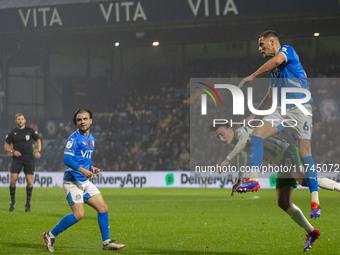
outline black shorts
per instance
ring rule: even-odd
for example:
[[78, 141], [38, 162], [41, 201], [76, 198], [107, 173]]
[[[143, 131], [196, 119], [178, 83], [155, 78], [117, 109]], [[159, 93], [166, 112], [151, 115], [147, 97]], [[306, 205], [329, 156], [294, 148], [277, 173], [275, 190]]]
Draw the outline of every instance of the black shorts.
[[12, 162], [11, 169], [11, 173], [15, 173], [19, 174], [23, 167], [25, 175], [29, 174], [33, 175], [34, 174], [35, 164], [35, 160], [28, 161], [24, 161], [18, 160], [13, 159]]

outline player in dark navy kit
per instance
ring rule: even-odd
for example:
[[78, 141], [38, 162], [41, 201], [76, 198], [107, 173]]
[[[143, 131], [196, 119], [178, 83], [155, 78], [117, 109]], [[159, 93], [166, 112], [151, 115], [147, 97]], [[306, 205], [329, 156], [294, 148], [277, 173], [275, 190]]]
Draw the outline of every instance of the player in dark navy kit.
[[[250, 167], [254, 169], [259, 169], [263, 156], [263, 140], [281, 132], [284, 128], [281, 122], [285, 119], [292, 119], [296, 121], [296, 126], [289, 128], [298, 139], [298, 148], [305, 170], [305, 178], [311, 194], [311, 211], [310, 216], [313, 218], [319, 217], [321, 212], [319, 206], [317, 173], [315, 167], [312, 156], [311, 148], [312, 126], [312, 108], [310, 104], [314, 101], [311, 97], [303, 103], [301, 109], [293, 104], [287, 104], [286, 114], [281, 113], [281, 90], [288, 88], [297, 91], [292, 93], [287, 93], [287, 99], [299, 101], [305, 97], [304, 93], [309, 91], [309, 85], [307, 76], [294, 49], [288, 45], [281, 46], [277, 33], [271, 29], [260, 34], [258, 42], [259, 50], [263, 56], [270, 59], [266, 62], [256, 71], [241, 81], [239, 85], [240, 89], [246, 83], [263, 74], [269, 72], [270, 80], [270, 86], [267, 94], [258, 107], [259, 110], [267, 109], [271, 106], [272, 100], [272, 90], [277, 88], [278, 106], [273, 113], [268, 115], [263, 118], [263, 125], [256, 128], [252, 133], [250, 151]], [[320, 234], [319, 230], [315, 229], [308, 233], [304, 252], [309, 249]], [[295, 217], [299, 210], [292, 204], [286, 211], [291, 217]], [[286, 186], [281, 188], [281, 192], [288, 194], [292, 193], [293, 187]], [[246, 121], [253, 119], [257, 116], [253, 114], [246, 119]], [[300, 89], [304, 89], [302, 94]], [[287, 200], [290, 196], [286, 195]]]
[[[26, 212], [30, 212], [31, 207], [30, 202], [32, 194], [33, 186], [33, 178], [35, 166], [35, 158], [39, 159], [42, 156], [40, 155], [41, 149], [41, 141], [37, 132], [31, 128], [25, 126], [26, 120], [22, 113], [18, 113], [15, 117], [17, 127], [10, 132], [10, 133], [6, 135], [4, 149], [8, 152], [12, 154], [12, 161], [10, 179], [10, 194], [11, 200], [9, 210], [11, 213], [14, 209], [16, 204], [15, 199], [16, 183], [20, 172], [23, 167], [26, 178], [26, 185], [27, 183], [26, 192], [27, 196], [26, 200], [25, 209]], [[35, 142], [37, 145], [37, 149], [34, 153], [33, 149], [33, 145]]]
[[64, 164], [68, 167], [64, 174], [63, 183], [63, 187], [65, 192], [66, 198], [73, 213], [65, 216], [58, 223], [51, 231], [43, 233], [46, 248], [51, 252], [54, 252], [54, 243], [56, 236], [73, 225], [83, 218], [84, 214], [84, 202], [93, 207], [97, 212], [98, 222], [103, 242], [102, 250], [118, 250], [125, 247], [123, 244], [116, 244], [115, 241], [110, 239], [109, 230], [108, 208], [100, 192], [95, 185], [87, 179], [100, 173], [100, 169], [93, 166], [91, 158], [94, 150], [95, 143], [95, 139], [90, 133], [90, 127], [92, 124], [92, 112], [87, 109], [81, 109], [76, 111], [73, 118], [73, 123], [79, 128], [67, 140], [65, 144], [64, 155]]

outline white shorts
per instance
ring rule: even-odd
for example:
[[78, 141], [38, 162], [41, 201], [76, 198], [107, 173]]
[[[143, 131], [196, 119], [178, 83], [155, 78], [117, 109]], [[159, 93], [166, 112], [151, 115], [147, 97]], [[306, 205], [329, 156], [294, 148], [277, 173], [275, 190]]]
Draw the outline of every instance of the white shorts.
[[[283, 129], [289, 129], [292, 133], [295, 139], [301, 139], [312, 140], [312, 115], [306, 115], [297, 107], [287, 108], [285, 116], [281, 115], [281, 109], [279, 106], [273, 113], [264, 117], [263, 120], [271, 123], [278, 128], [279, 132], [283, 131]], [[302, 106], [304, 106], [308, 112], [312, 113], [312, 108], [310, 104], [306, 104]], [[286, 120], [283, 126], [282, 124], [282, 120]], [[283, 127], [288, 126], [290, 127]]]
[[86, 182], [79, 182], [63, 181], [63, 186], [66, 197], [67, 200], [70, 206], [75, 204], [82, 203], [86, 203], [88, 199], [95, 195], [100, 193], [100, 192], [96, 186], [88, 180], [84, 181]]

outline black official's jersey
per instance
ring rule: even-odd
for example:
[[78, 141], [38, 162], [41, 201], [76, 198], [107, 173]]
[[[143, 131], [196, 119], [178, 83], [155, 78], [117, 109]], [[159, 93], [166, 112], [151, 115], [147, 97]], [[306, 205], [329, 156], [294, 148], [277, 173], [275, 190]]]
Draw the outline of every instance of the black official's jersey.
[[13, 143], [13, 149], [18, 151], [23, 155], [19, 157], [17, 157], [13, 156], [13, 159], [18, 159], [28, 161], [34, 159], [33, 150], [33, 146], [32, 148], [33, 143], [39, 139], [39, 137], [38, 133], [31, 128], [27, 127], [26, 127], [22, 129], [14, 128], [6, 137], [5, 139], [7, 144], [9, 144]]

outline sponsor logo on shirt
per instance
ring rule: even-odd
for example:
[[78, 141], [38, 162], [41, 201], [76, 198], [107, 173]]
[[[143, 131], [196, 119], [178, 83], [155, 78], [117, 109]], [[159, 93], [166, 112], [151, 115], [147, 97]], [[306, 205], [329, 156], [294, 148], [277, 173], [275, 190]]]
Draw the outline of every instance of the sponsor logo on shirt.
[[93, 151], [91, 150], [87, 150], [85, 151], [81, 150], [82, 157], [85, 158], [91, 158]]

